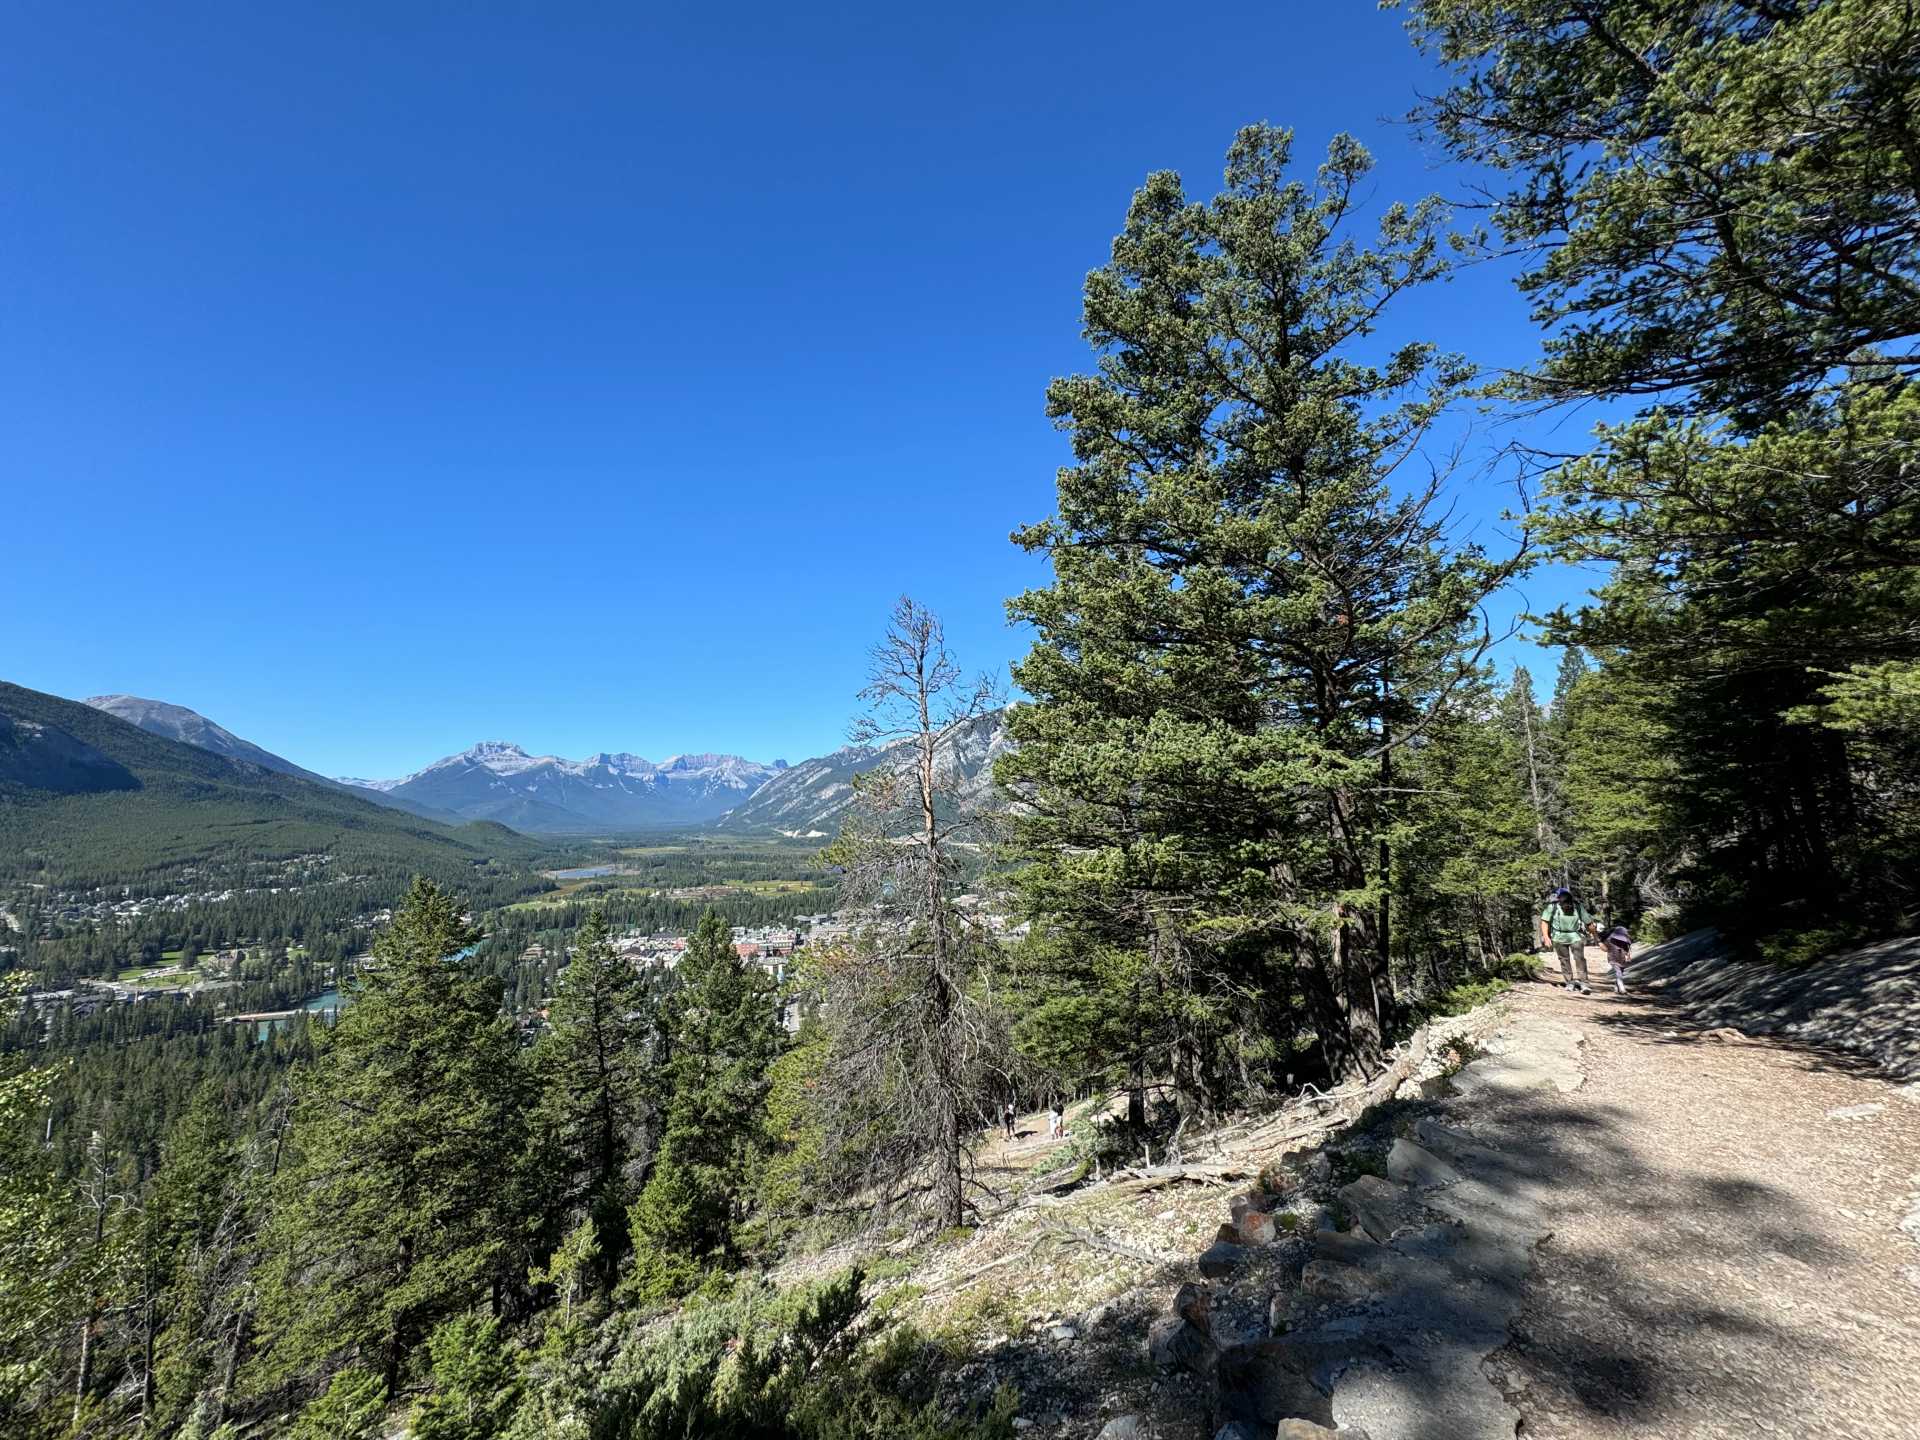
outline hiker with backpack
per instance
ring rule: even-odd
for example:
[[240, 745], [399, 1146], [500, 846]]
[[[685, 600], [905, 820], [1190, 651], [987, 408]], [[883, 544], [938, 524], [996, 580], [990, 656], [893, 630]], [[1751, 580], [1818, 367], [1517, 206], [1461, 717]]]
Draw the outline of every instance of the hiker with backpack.
[[1592, 917], [1578, 902], [1569, 888], [1558, 888], [1538, 917], [1543, 945], [1550, 945], [1558, 957], [1565, 988], [1569, 993], [1590, 994], [1585, 946], [1596, 926]]

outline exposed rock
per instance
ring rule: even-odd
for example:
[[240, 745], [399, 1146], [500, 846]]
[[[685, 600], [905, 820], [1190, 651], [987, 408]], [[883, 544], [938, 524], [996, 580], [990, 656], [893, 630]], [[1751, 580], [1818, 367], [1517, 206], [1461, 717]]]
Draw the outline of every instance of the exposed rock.
[[1163, 1369], [1181, 1368], [1203, 1377], [1213, 1373], [1220, 1353], [1210, 1335], [1197, 1329], [1179, 1316], [1170, 1315], [1157, 1318], [1149, 1329], [1148, 1344], [1149, 1357], [1155, 1365]]
[[1275, 1440], [1369, 1440], [1365, 1431], [1349, 1427], [1333, 1430], [1296, 1417], [1280, 1422]]
[[1316, 1255], [1322, 1258], [1352, 1264], [1366, 1264], [1382, 1256], [1385, 1252], [1380, 1244], [1363, 1236], [1332, 1230], [1319, 1230], [1312, 1237]]
[[1197, 1265], [1202, 1274], [1210, 1278], [1223, 1278], [1229, 1275], [1247, 1258], [1248, 1252], [1246, 1247], [1237, 1243], [1217, 1241], [1198, 1257]]
[[1386, 1272], [1326, 1259], [1316, 1259], [1305, 1265], [1302, 1275], [1302, 1288], [1318, 1298], [1340, 1303], [1355, 1303], [1371, 1299], [1391, 1284], [1391, 1277]]
[[1388, 1177], [1391, 1181], [1423, 1189], [1455, 1184], [1461, 1177], [1459, 1171], [1435, 1154], [1402, 1136], [1394, 1141], [1387, 1160]]
[[1212, 1330], [1211, 1317], [1212, 1291], [1207, 1287], [1188, 1282], [1181, 1285], [1175, 1295], [1172, 1304], [1172, 1313], [1182, 1318], [1202, 1333], [1210, 1335]]
[[1255, 1427], [1256, 1433], [1271, 1434], [1283, 1419], [1303, 1418], [1331, 1426], [1333, 1417], [1330, 1399], [1313, 1380], [1317, 1356], [1302, 1351], [1287, 1339], [1272, 1338], [1231, 1347], [1220, 1353], [1216, 1374], [1216, 1421], [1224, 1426], [1237, 1422]]
[[1099, 1432], [1095, 1440], [1152, 1440], [1153, 1431], [1145, 1418], [1137, 1414], [1130, 1413], [1110, 1419]]
[[1272, 1215], [1263, 1211], [1250, 1210], [1237, 1217], [1233, 1227], [1237, 1236], [1238, 1243], [1249, 1246], [1261, 1246], [1273, 1244], [1278, 1234], [1277, 1226]]
[[1376, 1240], [1385, 1242], [1402, 1230], [1421, 1227], [1429, 1218], [1421, 1204], [1405, 1189], [1377, 1176], [1365, 1175], [1338, 1190], [1339, 1198], [1356, 1218], [1362, 1230]]
[[1826, 1118], [1841, 1119], [1856, 1119], [1867, 1118], [1882, 1113], [1886, 1107], [1882, 1104], [1870, 1103], [1828, 1109]]
[[1251, 1426], [1236, 1422], [1232, 1422], [1220, 1427], [1212, 1440], [1264, 1440], [1263, 1436]]

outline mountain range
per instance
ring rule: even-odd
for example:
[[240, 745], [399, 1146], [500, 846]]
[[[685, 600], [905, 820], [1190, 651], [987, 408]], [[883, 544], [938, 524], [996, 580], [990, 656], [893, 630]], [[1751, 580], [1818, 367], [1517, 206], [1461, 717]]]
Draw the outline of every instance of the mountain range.
[[[600, 752], [580, 761], [530, 753], [509, 741], [486, 741], [395, 780], [321, 776], [242, 738], [190, 708], [118, 693], [95, 697], [84, 703], [152, 734], [250, 766], [446, 824], [488, 820], [531, 835], [577, 835], [713, 827], [732, 832], [820, 838], [836, 834], [854, 798], [853, 778], [882, 764], [904, 763], [909, 753], [902, 747], [851, 746], [790, 766], [781, 759], [767, 764], [724, 753], [682, 754], [656, 762], [626, 752]], [[959, 806], [977, 809], [990, 795], [992, 762], [1007, 746], [1002, 710], [980, 717], [947, 740], [938, 763], [959, 779]]]
[[[775, 831], [792, 837], [823, 838], [837, 833], [855, 799], [854, 779], [882, 765], [905, 766], [913, 757], [906, 741], [885, 747], [850, 746], [787, 768], [718, 820], [719, 828], [732, 831]], [[1009, 747], [1003, 709], [983, 714], [948, 737], [936, 753], [936, 766], [955, 780], [955, 801], [963, 812], [981, 809], [992, 795], [992, 762]]]
[[[504, 826], [485, 824], [442, 825], [404, 813], [282, 762], [274, 767], [252, 757], [249, 748], [229, 757], [211, 745], [248, 743], [163, 712], [149, 712], [141, 725], [105, 709], [0, 682], [0, 879], [79, 886], [119, 882], [132, 874], [226, 861], [275, 860], [307, 852], [335, 855], [345, 869], [389, 868], [441, 875], [471, 874], [471, 867], [530, 854], [534, 846]], [[180, 725], [209, 744], [180, 741], [148, 727]]]
[[599, 753], [578, 762], [551, 755], [534, 756], [512, 743], [488, 740], [395, 781], [342, 778], [340, 783], [469, 819], [490, 819], [530, 833], [561, 834], [682, 827], [709, 822], [730, 811], [787, 768], [784, 760], [765, 764], [729, 754], [679, 754], [657, 763], [629, 753]]

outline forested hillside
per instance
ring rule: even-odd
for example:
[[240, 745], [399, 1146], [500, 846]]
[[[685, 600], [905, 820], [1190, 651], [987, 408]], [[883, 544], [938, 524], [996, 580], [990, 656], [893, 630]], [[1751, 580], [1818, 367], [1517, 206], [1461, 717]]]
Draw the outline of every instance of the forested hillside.
[[[498, 828], [445, 829], [159, 739], [84, 707], [0, 686], [0, 882], [90, 885], [195, 868], [327, 854], [382, 878], [419, 871], [392, 913], [360, 916], [370, 948], [337, 1019], [258, 1036], [195, 1007], [126, 1006], [72, 1035], [9, 998], [0, 1068], [0, 1430], [9, 1436], [659, 1440], [691, 1436], [960, 1440], [1088, 1433], [995, 1380], [1009, 1353], [1063, 1327], [999, 1307], [995, 1267], [935, 1279], [943, 1248], [990, 1221], [1041, 1228], [1055, 1200], [1124, 1166], [1142, 1186], [1109, 1216], [1152, 1215], [1167, 1178], [1223, 1185], [1196, 1157], [1294, 1100], [1324, 1135], [1329, 1091], [1390, 1103], [1412, 1079], [1406, 1036], [1531, 972], [1543, 898], [1567, 886], [1583, 921], [1649, 938], [1717, 922], [1742, 954], [1799, 966], [1854, 938], [1912, 932], [1920, 912], [1920, 17], [1883, 0], [1701, 6], [1670, 0], [1408, 0], [1408, 31], [1444, 73], [1415, 118], [1459, 183], [1493, 192], [1486, 234], [1439, 197], [1383, 196], [1371, 155], [1345, 134], [1309, 155], [1287, 128], [1251, 124], [1231, 139], [1218, 192], [1165, 170], [1146, 175], [1080, 298], [1087, 365], [1046, 387], [1046, 410], [1072, 446], [1047, 514], [1005, 517], [1045, 574], [1007, 605], [1031, 635], [1012, 706], [964, 669], [937, 616], [903, 597], [871, 652], [858, 750], [766, 784], [767, 824], [833, 831], [820, 853], [777, 875], [762, 851], [713, 849], [739, 887], [697, 885], [673, 846], [574, 871], [564, 894], [510, 866], [524, 842]], [[1475, 335], [1426, 333], [1430, 288], [1494, 256], [1514, 265], [1541, 343], [1518, 369], [1475, 353]], [[1509, 419], [1590, 401], [1618, 408], [1574, 453], [1503, 450], [1495, 477], [1454, 472], [1442, 420], [1484, 406]], [[1552, 685], [1511, 664], [1494, 606], [1548, 559], [1596, 566], [1591, 600], [1540, 619]], [[1009, 1104], [1084, 1106], [1027, 1211], [982, 1160]], [[1332, 1415], [1314, 1369], [1352, 1356], [1284, 1352], [1285, 1305], [1244, 1317], [1261, 1380]], [[782, 916], [831, 892], [837, 912], [812, 940], [770, 957], [727, 922]], [[1464, 1300], [1521, 1283], [1467, 1260], [1420, 1326], [1473, 1326]], [[1516, 485], [1511, 529], [1464, 533], [1450, 498], [1478, 484]], [[1342, 1152], [1343, 1183], [1382, 1190], [1408, 1152], [1377, 1113], [1378, 1153]], [[1305, 1220], [1348, 1252], [1423, 1224], [1326, 1212]], [[1580, 1115], [1568, 1124], [1617, 1185], [1655, 1172]], [[1668, 1209], [1761, 1189], [1675, 1163]], [[621, 926], [686, 928], [667, 959], [634, 964], [617, 948]], [[931, 1330], [901, 1318], [936, 1283], [972, 1293]], [[1208, 1299], [1183, 1290], [1159, 1335], [1204, 1329]], [[1074, 1243], [1159, 1266], [1159, 1253], [1088, 1230]], [[1453, 1138], [1492, 1173], [1561, 1181]], [[90, 934], [60, 935], [56, 964], [98, 960]], [[1298, 1187], [1306, 1162], [1236, 1178]]]
[[[0, 761], [0, 886], [28, 882], [77, 889], [101, 885], [152, 884], [189, 867], [230, 867], [315, 853], [332, 854], [340, 863], [394, 865], [430, 871], [531, 853], [534, 847], [499, 825], [448, 827], [402, 815], [339, 790], [160, 737], [90, 706], [0, 682], [0, 713], [9, 723], [8, 738], [0, 737], [0, 756], [17, 756], [11, 764]], [[35, 750], [75, 746], [92, 758], [90, 771], [77, 780], [34, 760]]]

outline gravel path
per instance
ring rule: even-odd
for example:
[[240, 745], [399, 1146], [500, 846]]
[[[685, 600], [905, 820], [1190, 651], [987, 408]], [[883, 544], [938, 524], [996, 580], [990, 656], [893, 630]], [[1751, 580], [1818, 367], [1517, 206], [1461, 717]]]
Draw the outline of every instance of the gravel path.
[[1574, 1022], [1583, 1033], [1586, 1083], [1576, 1096], [1546, 1096], [1504, 1109], [1500, 1128], [1511, 1145], [1541, 1147], [1563, 1177], [1562, 1208], [1538, 1257], [1510, 1343], [1486, 1367], [1521, 1412], [1527, 1440], [1610, 1440], [1614, 1437], [1836, 1436], [1857, 1440], [1911, 1440], [1920, 1434], [1920, 1087], [1898, 1088], [1858, 1063], [1777, 1039], [1751, 1039], [1693, 1024], [1667, 1002], [1648, 996], [1576, 998], [1544, 983], [1521, 987], [1511, 999], [1517, 1016]]

